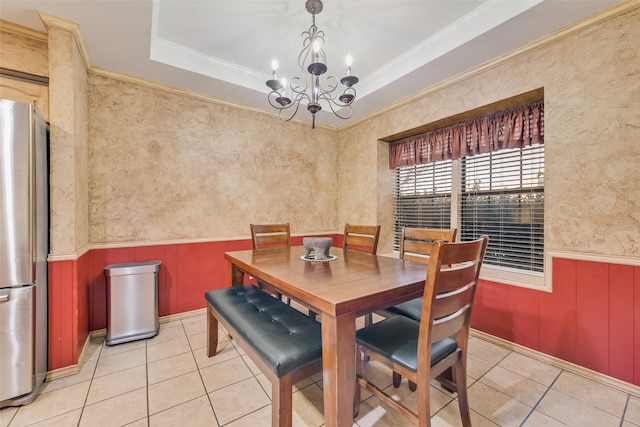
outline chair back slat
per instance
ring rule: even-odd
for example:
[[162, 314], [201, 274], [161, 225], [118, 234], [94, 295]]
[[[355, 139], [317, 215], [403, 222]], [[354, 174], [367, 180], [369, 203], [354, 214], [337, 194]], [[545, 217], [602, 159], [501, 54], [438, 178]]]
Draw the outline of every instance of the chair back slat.
[[268, 234], [266, 235], [261, 235], [256, 237], [257, 246], [267, 245], [271, 245], [279, 243], [287, 243], [288, 239], [283, 235], [279, 234]]
[[265, 247], [278, 246], [290, 246], [290, 227], [289, 222], [285, 224], [250, 224], [252, 239], [253, 249], [260, 249]]
[[428, 242], [422, 241], [417, 241], [405, 240], [403, 247], [403, 254], [406, 260], [406, 256], [412, 254], [423, 254], [428, 257], [428, 254], [430, 254], [433, 246], [433, 241]]
[[448, 337], [455, 335], [464, 327], [465, 322], [470, 305], [466, 304], [458, 311], [448, 315], [449, 316], [434, 321], [431, 333], [432, 336], [431, 341], [436, 342]]
[[372, 247], [375, 240], [373, 236], [369, 236], [359, 235], [350, 234], [347, 238], [347, 246], [361, 246]]
[[476, 265], [471, 262], [463, 264], [456, 264], [450, 268], [442, 269], [440, 273], [438, 286], [439, 294], [453, 291], [467, 284], [474, 282], [476, 275]]
[[355, 225], [346, 223], [345, 227], [343, 249], [348, 249], [375, 254], [377, 251], [378, 242], [380, 230], [380, 225], [371, 226], [367, 225]]
[[457, 228], [445, 229], [421, 228], [404, 227], [404, 235], [405, 239], [412, 240], [422, 240], [439, 241], [451, 242], [455, 240], [457, 232]]
[[434, 313], [434, 319], [440, 319], [456, 312], [468, 304], [471, 299], [470, 293], [472, 293], [475, 285], [471, 283], [467, 286], [459, 289], [454, 292], [448, 292], [438, 295], [435, 300], [433, 309]]
[[429, 255], [412, 254], [405, 252], [402, 257], [402, 259], [412, 261], [418, 262], [422, 263], [427, 264], [429, 260]]
[[[447, 250], [442, 254], [441, 261], [443, 265], [453, 265], [467, 262], [470, 260], [477, 260], [481, 253], [484, 254], [482, 251], [482, 247], [475, 245], [469, 245], [463, 244], [462, 246], [458, 246], [456, 250]], [[465, 243], [471, 243], [469, 242], [462, 242]]]
[[428, 258], [432, 251], [434, 242], [438, 241], [451, 242], [455, 241], [457, 230], [456, 228], [448, 229], [439, 229], [417, 228], [403, 227], [401, 232], [399, 254], [399, 258], [421, 262], [428, 262]]

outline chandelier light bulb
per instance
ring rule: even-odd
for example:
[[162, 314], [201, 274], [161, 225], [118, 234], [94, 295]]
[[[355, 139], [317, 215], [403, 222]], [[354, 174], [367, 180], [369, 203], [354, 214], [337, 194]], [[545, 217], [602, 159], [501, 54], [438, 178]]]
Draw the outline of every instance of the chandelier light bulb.
[[282, 95], [283, 97], [286, 96], [286, 86], [287, 82], [286, 78], [282, 78], [281, 81], [283, 89], [282, 90]]
[[275, 80], [277, 79], [277, 75], [276, 73], [279, 65], [277, 60], [275, 59], [274, 59], [271, 64], [272, 68], [273, 78]]
[[353, 60], [351, 55], [349, 53], [346, 57], [347, 72], [347, 76], [350, 76], [351, 74], [351, 67]]
[[318, 61], [320, 49], [320, 41], [317, 39], [315, 39], [312, 44], [312, 50], [313, 48], [312, 57], [312, 61], [313, 63], [317, 63]]

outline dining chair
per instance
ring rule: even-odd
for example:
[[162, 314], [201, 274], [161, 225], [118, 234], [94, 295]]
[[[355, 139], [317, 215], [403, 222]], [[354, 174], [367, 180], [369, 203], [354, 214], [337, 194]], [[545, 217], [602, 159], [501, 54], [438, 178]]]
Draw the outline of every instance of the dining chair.
[[[355, 250], [370, 253], [376, 255], [381, 225], [357, 225], [346, 223], [344, 229], [343, 250]], [[365, 314], [365, 325], [372, 324], [372, 313]]]
[[[401, 233], [399, 248], [399, 258], [424, 263], [428, 263], [430, 255], [436, 241], [441, 241], [446, 243], [455, 241], [457, 233], [457, 228], [443, 229], [411, 228], [407, 227], [403, 227]], [[420, 321], [420, 317], [422, 309], [422, 298], [417, 298], [379, 311], [375, 313], [385, 318], [394, 315], [402, 315]], [[393, 374], [393, 385], [397, 388], [400, 386], [402, 377], [399, 373], [394, 371]], [[365, 326], [371, 325], [373, 318], [365, 317]], [[416, 386], [413, 382], [409, 381], [409, 388], [414, 392]]]
[[[399, 245], [399, 258], [418, 262], [427, 263], [435, 241], [454, 242], [456, 237], [457, 228], [444, 229], [422, 228], [418, 228], [402, 227]], [[386, 318], [392, 315], [403, 315], [419, 321], [422, 304], [422, 298], [417, 298], [376, 312], [376, 314]], [[365, 316], [365, 326], [370, 325], [373, 321], [372, 315]], [[398, 388], [401, 378], [397, 379], [397, 386], [396, 384], [396, 377], [394, 374], [394, 384]]]
[[[251, 232], [253, 249], [256, 250], [274, 247], [290, 247], [290, 223], [283, 223], [281, 224], [250, 224], [250, 228]], [[276, 296], [279, 300], [283, 300], [283, 295], [272, 286], [266, 282], [258, 280], [258, 287]]]
[[355, 250], [375, 254], [377, 251], [378, 242], [381, 225], [356, 225], [347, 223], [345, 225], [344, 232], [343, 249]]
[[290, 223], [285, 223], [283, 224], [250, 224], [250, 228], [252, 237], [253, 250], [276, 246], [283, 246], [290, 247]]
[[[420, 322], [404, 316], [392, 316], [356, 332], [357, 347], [359, 352], [385, 365], [417, 384], [417, 413], [403, 405], [364, 376], [363, 357], [357, 357], [356, 374], [356, 390], [354, 398], [354, 414], [358, 415], [362, 386], [387, 403], [387, 405], [421, 426], [430, 426], [430, 383], [434, 378], [456, 392], [463, 426], [470, 427], [471, 423], [467, 392], [467, 356], [470, 316], [481, 266], [488, 240], [488, 236], [484, 235], [475, 241], [456, 243], [435, 242], [428, 263]], [[453, 368], [453, 379], [441, 375]]]

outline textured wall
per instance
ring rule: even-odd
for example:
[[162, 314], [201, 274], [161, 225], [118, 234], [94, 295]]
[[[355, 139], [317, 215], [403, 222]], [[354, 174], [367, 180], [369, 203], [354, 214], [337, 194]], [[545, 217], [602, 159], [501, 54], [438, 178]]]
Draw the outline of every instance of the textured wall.
[[[0, 20], [0, 67], [16, 71], [47, 77], [48, 73], [48, 47], [46, 34], [31, 30]], [[0, 98], [12, 99], [21, 102], [33, 104], [47, 122], [49, 120], [49, 107], [48, 86], [26, 80], [11, 78], [0, 76]]]
[[46, 20], [49, 38], [50, 102], [51, 111], [50, 116], [51, 123], [50, 128], [50, 191], [51, 255], [74, 254], [88, 244], [88, 215], [87, 150], [88, 142], [87, 125], [88, 119], [87, 86], [87, 74], [73, 33], [63, 28], [59, 28], [54, 17]]
[[47, 42], [46, 36], [3, 21], [0, 24], [0, 67], [23, 72], [40, 76], [49, 76]]
[[545, 96], [548, 106], [546, 115], [548, 148], [546, 161], [549, 172], [546, 177], [547, 195], [546, 204], [548, 248], [554, 249], [628, 256], [640, 256], [640, 27], [640, 8], [618, 18], [576, 34], [565, 42], [551, 47], [548, 53], [559, 60], [549, 63], [546, 72], [554, 77], [545, 82]]
[[[340, 170], [339, 220], [347, 220], [350, 211], [374, 212], [378, 206], [388, 211], [376, 213], [378, 220], [388, 221], [392, 211], [391, 198], [386, 204], [377, 200], [375, 196], [387, 190], [371, 184], [375, 178], [376, 150], [386, 150], [386, 146], [375, 143], [378, 139], [542, 87], [545, 94], [545, 200], [546, 249], [626, 256], [640, 254], [640, 118], [640, 15], [640, 8], [589, 27], [561, 40], [483, 70], [460, 81], [428, 92], [414, 101], [378, 115], [340, 132], [340, 159], [356, 158], [348, 170], [343, 163]], [[381, 251], [390, 250], [385, 239]], [[360, 176], [365, 182], [352, 183]]]
[[93, 74], [90, 79], [90, 103], [89, 202], [92, 243], [154, 241], [195, 238], [207, 239], [235, 236], [249, 236], [249, 223], [291, 222], [292, 233], [335, 230], [338, 158], [336, 132], [324, 129], [312, 130], [308, 124], [282, 123], [273, 116], [218, 104], [187, 95]]
[[75, 203], [74, 207], [75, 227], [75, 247], [76, 251], [83, 249], [89, 242], [89, 197], [88, 147], [90, 142], [88, 132], [89, 109], [88, 92], [88, 76], [82, 56], [74, 42], [73, 51], [72, 74], [74, 81], [73, 104], [74, 114], [73, 118], [74, 134], [74, 191]]
[[340, 172], [338, 200], [338, 223], [375, 224], [381, 224], [380, 239], [378, 249], [378, 253], [387, 253], [392, 251], [393, 239], [393, 171], [388, 170], [388, 144], [377, 141], [385, 134], [385, 117], [380, 117], [356, 126], [340, 131]]

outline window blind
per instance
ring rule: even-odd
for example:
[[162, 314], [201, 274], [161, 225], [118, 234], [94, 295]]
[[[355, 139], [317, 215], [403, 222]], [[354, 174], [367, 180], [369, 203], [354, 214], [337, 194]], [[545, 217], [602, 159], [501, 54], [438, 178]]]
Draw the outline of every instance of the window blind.
[[485, 263], [499, 266], [539, 272], [543, 272], [544, 244], [544, 146], [537, 144], [519, 149], [497, 151], [463, 158], [461, 168], [461, 217], [460, 236], [463, 241], [476, 239], [483, 234], [489, 235], [489, 242], [485, 257]]
[[451, 216], [452, 168], [452, 160], [446, 160], [433, 163], [399, 167], [395, 168], [395, 178], [394, 211], [395, 219], [394, 242], [394, 249], [398, 250], [401, 231], [403, 227], [430, 228], [450, 228]]

